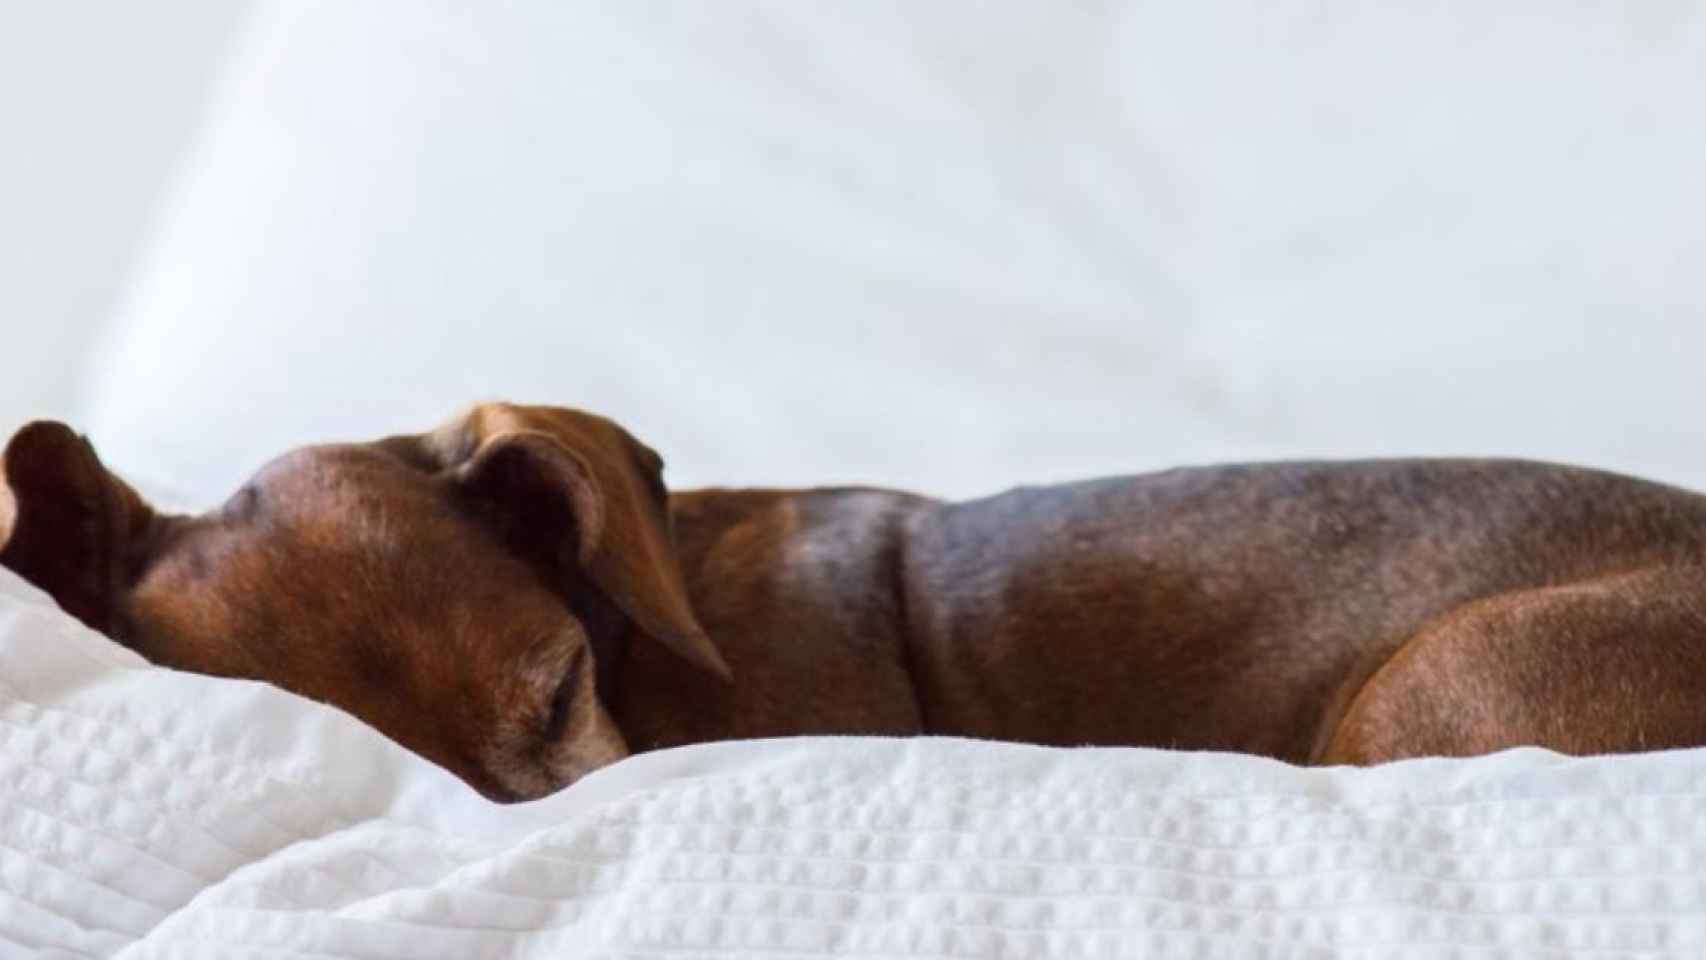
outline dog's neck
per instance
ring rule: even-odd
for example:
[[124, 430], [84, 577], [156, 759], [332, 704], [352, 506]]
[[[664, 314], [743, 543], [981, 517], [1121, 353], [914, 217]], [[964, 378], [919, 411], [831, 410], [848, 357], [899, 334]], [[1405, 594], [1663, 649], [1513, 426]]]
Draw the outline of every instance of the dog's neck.
[[671, 501], [677, 547], [696, 614], [734, 669], [733, 684], [712, 677], [638, 636], [628, 646], [611, 709], [635, 751], [716, 739], [817, 734], [909, 735], [926, 731], [926, 717], [915, 693], [904, 571], [905, 527], [932, 500], [882, 491], [703, 490], [674, 494]]

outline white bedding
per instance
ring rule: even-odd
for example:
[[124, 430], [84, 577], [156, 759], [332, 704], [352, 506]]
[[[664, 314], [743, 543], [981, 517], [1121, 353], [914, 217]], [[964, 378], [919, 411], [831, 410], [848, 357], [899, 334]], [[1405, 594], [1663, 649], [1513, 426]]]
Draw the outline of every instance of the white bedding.
[[1690, 957], [1706, 953], [1706, 751], [1576, 761], [1529, 749], [1471, 761], [1422, 761], [1369, 770], [1303, 770], [1252, 758], [1139, 750], [1058, 750], [947, 740], [808, 739], [704, 746], [636, 757], [533, 805], [495, 807], [344, 715], [264, 686], [156, 670], [53, 610], [37, 592], [0, 570], [0, 957], [818, 957]]

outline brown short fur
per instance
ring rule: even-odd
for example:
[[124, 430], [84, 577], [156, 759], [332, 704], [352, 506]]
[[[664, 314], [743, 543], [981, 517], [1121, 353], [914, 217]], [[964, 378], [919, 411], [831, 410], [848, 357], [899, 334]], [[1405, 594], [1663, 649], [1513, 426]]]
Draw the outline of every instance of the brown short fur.
[[1304, 763], [1367, 763], [1422, 754], [1469, 754], [1529, 743], [1578, 754], [1706, 744], [1706, 499], [1683, 490], [1591, 470], [1516, 461], [1408, 460], [1211, 467], [1032, 489], [956, 504], [877, 489], [663, 491], [658, 457], [608, 420], [575, 411], [491, 403], [425, 435], [299, 450], [266, 467], [225, 508], [200, 517], [161, 517], [100, 465], [89, 445], [59, 424], [31, 424], [11, 440], [4, 465], [14, 507], [0, 500], [0, 561], [49, 591], [71, 613], [167, 666], [267, 680], [343, 707], [497, 799], [536, 797], [628, 752], [717, 739], [806, 734], [945, 734], [1057, 744], [1121, 744], [1246, 751]]

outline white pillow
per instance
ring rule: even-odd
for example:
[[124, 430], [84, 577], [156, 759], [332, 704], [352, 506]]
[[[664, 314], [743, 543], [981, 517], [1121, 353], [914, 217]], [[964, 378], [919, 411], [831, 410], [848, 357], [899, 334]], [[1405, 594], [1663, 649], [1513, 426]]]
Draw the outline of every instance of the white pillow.
[[899, 5], [299, 3], [271, 0], [252, 22], [101, 354], [83, 422], [109, 460], [153, 490], [200, 502], [224, 496], [265, 458], [297, 443], [424, 429], [482, 396], [586, 406], [616, 416], [667, 456], [672, 484], [876, 482], [952, 494], [1193, 460], [1320, 454], [1512, 453], [1600, 463], [1706, 483], [1699, 419], [1706, 406], [1706, 270], [1706, 179], [1699, 176], [1706, 18], [1660, 24], [1639, 9], [1547, 7], [1542, 16], [1487, 8], [936, 3]]

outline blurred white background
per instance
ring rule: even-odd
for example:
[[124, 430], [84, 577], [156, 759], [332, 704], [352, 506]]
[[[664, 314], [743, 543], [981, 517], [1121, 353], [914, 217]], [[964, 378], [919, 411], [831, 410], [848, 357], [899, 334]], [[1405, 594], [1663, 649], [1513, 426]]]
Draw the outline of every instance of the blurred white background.
[[106, 319], [206, 97], [214, 69], [247, 7], [231, 0], [173, 0], [158, 4], [117, 4], [101, 0], [58, 0], [52, 3], [8, 2], [0, 6], [0, 331], [0, 429], [8, 435], [20, 421], [36, 416], [69, 417], [77, 414], [90, 345]]
[[584, 405], [616, 416], [666, 455], [673, 484], [870, 481], [965, 496], [1023, 483], [1226, 458], [1499, 453], [1592, 463], [1705, 487], [1706, 351], [1706, 4], [1394, 4], [594, 3], [258, 0], [247, 6], [175, 0], [146, 6], [13, 4], [0, 40], [5, 126], [0, 427], [42, 414], [73, 418], [114, 465], [157, 493], [198, 504], [220, 497], [267, 456], [295, 443], [425, 428], [479, 396]]

